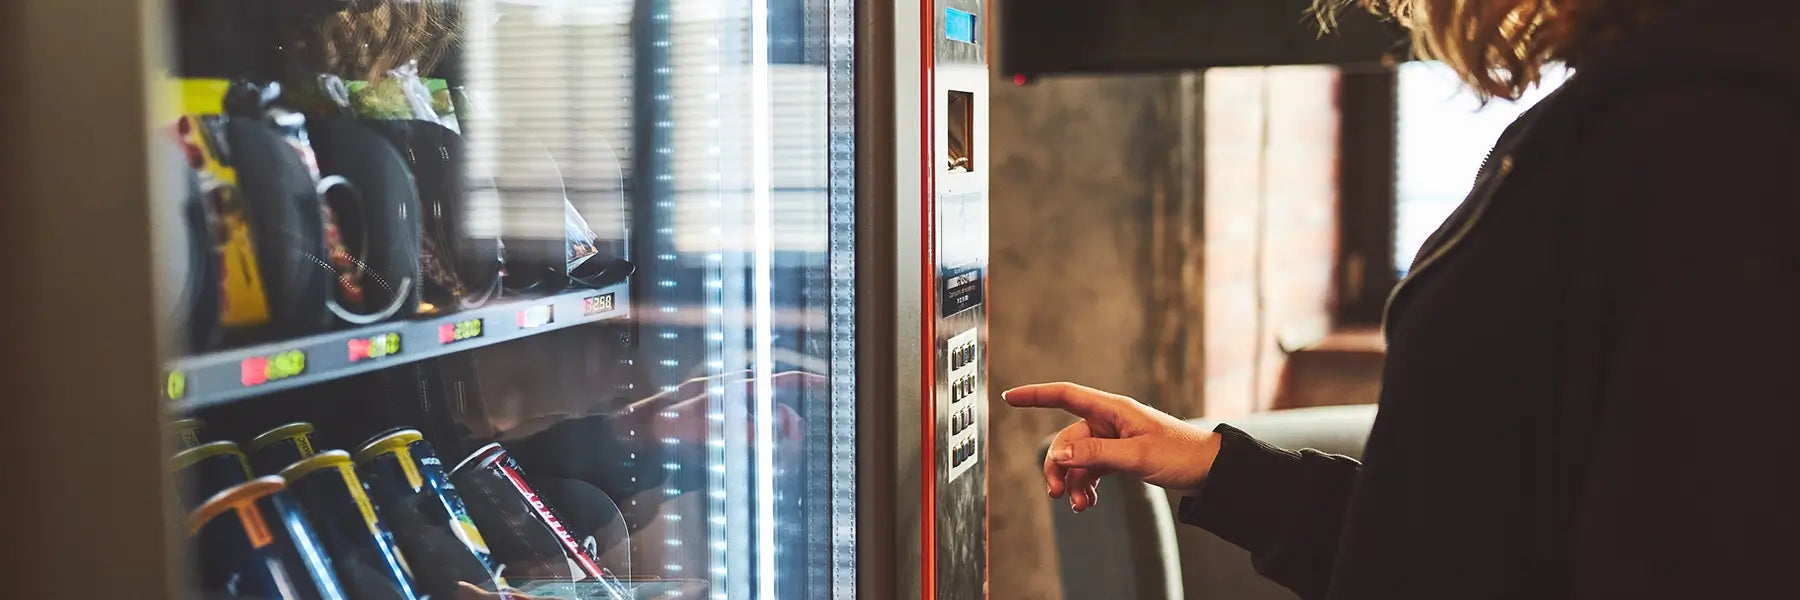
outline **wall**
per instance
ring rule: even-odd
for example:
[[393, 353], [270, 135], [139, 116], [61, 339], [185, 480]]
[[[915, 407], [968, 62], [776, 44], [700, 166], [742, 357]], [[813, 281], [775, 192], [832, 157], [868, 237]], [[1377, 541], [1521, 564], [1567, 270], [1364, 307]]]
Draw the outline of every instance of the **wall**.
[[1210, 418], [1225, 418], [1270, 409], [1280, 394], [1287, 352], [1315, 344], [1329, 334], [1337, 254], [1337, 184], [1339, 116], [1336, 105], [1337, 70], [1323, 67], [1275, 68], [1215, 69], [1205, 74], [1204, 209], [1204, 413]]
[[[1022, 87], [996, 81], [992, 100], [993, 180], [990, 389], [997, 391], [1028, 383], [1067, 380], [1153, 401], [1157, 398], [1156, 350], [1165, 320], [1157, 305], [1155, 248], [1160, 240], [1155, 214], [1182, 186], [1180, 163], [1184, 131], [1193, 127], [1192, 80], [1174, 76], [1055, 79]], [[993, 556], [990, 588], [994, 599], [1062, 599], [1039, 455], [1042, 440], [1074, 421], [1064, 413], [1014, 410], [996, 400], [991, 418], [990, 531]]]
[[[1327, 334], [1336, 247], [1337, 79], [1329, 68], [1218, 70], [1200, 75], [1157, 75], [1051, 79], [1021, 87], [996, 80], [992, 102], [991, 389], [997, 391], [1032, 382], [1071, 381], [1132, 396], [1177, 416], [1230, 417], [1270, 407], [1284, 366], [1282, 347], [1308, 345]], [[991, 418], [990, 517], [993, 599], [1063, 599], [1041, 470], [1041, 443], [1074, 419], [1058, 412], [1013, 410], [996, 400]]]

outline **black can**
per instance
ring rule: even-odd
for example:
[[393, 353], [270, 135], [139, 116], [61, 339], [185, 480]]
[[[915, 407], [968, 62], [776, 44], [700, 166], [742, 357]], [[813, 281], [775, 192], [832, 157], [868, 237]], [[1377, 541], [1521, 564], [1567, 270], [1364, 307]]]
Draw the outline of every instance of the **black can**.
[[175, 454], [170, 461], [178, 487], [177, 492], [184, 511], [194, 511], [215, 494], [250, 480], [251, 474], [246, 458], [235, 443], [227, 441], [218, 441], [192, 447]]
[[516, 580], [520, 577], [574, 581], [594, 581], [606, 586], [619, 586], [609, 591], [622, 597], [624, 590], [610, 572], [602, 568], [574, 537], [547, 502], [536, 493], [525, 478], [523, 470], [502, 446], [496, 443], [481, 448], [459, 463], [451, 472], [451, 480], [457, 484], [477, 525], [487, 532], [496, 558]]
[[198, 418], [185, 418], [173, 422], [169, 430], [173, 435], [175, 447], [181, 449], [193, 448], [200, 445], [200, 432], [203, 424]]
[[297, 501], [285, 491], [285, 481], [279, 477], [263, 477], [235, 486], [212, 497], [188, 516], [189, 537], [198, 545], [199, 584], [206, 593], [269, 600], [348, 600], [331, 568], [331, 562]]
[[282, 469], [281, 476], [287, 480], [290, 492], [300, 501], [333, 561], [333, 569], [351, 600], [419, 600], [411, 573], [390, 532], [381, 521], [353, 467], [351, 456], [343, 451], [335, 450], [316, 454]]
[[464, 582], [494, 593], [509, 589], [493, 560], [490, 549], [442, 467], [441, 460], [417, 430], [404, 429], [381, 435], [365, 444], [355, 455], [356, 468], [382, 517], [394, 533], [400, 549], [413, 565], [415, 580], [421, 591], [434, 598], [452, 598]]
[[274, 428], [255, 437], [246, 446], [251, 465], [256, 473], [260, 475], [276, 474], [289, 465], [316, 454], [312, 439], [314, 428], [310, 423], [296, 422]]

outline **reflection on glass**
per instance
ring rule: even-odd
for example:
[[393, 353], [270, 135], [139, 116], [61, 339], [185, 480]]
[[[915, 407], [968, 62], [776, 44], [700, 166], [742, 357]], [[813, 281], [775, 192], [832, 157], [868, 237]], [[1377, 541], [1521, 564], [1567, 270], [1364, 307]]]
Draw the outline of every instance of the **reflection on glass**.
[[[165, 390], [183, 418], [186, 450], [172, 464], [181, 474], [200, 595], [246, 594], [269, 582], [305, 579], [346, 598], [822, 598], [845, 593], [850, 543], [832, 531], [848, 526], [853, 479], [850, 260], [850, 14], [847, 0], [371, 0], [347, 3], [174, 0], [177, 110], [166, 117], [171, 147], [186, 159], [190, 196], [180, 205], [191, 262], [179, 327], [187, 333]], [[258, 547], [262, 529], [288, 533]]]

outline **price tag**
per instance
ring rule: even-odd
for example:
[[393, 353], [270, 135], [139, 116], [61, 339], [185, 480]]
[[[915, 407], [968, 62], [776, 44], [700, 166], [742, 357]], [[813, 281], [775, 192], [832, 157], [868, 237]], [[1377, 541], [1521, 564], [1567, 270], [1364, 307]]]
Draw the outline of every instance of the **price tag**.
[[517, 324], [520, 329], [530, 329], [540, 327], [552, 323], [554, 319], [553, 305], [542, 305], [525, 309], [519, 312], [517, 318]]
[[583, 299], [583, 316], [592, 316], [614, 310], [615, 306], [614, 294], [608, 293], [589, 297]]
[[270, 355], [244, 359], [240, 364], [240, 382], [246, 386], [255, 386], [299, 376], [305, 372], [306, 364], [305, 352], [298, 350], [290, 350]]
[[352, 339], [348, 341], [348, 359], [353, 363], [382, 358], [398, 354], [401, 349], [401, 341], [399, 333], [389, 333], [372, 336], [367, 338]]
[[477, 318], [439, 325], [439, 343], [448, 344], [477, 338], [483, 336], [483, 319]]

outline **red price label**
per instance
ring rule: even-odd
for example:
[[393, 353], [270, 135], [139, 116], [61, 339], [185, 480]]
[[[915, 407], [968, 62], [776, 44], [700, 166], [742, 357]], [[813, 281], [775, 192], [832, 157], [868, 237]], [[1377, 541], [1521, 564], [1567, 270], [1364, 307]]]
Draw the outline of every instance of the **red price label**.
[[254, 386], [295, 377], [304, 373], [306, 366], [306, 358], [304, 353], [297, 349], [271, 355], [247, 358], [240, 362], [240, 382], [246, 386]]
[[478, 318], [452, 323], [447, 323], [440, 326], [438, 330], [440, 343], [445, 344], [467, 340], [483, 336], [483, 320]]
[[360, 362], [366, 360], [382, 358], [399, 353], [400, 349], [400, 336], [394, 332], [375, 336], [365, 339], [353, 339], [348, 341], [348, 357], [351, 362]]

